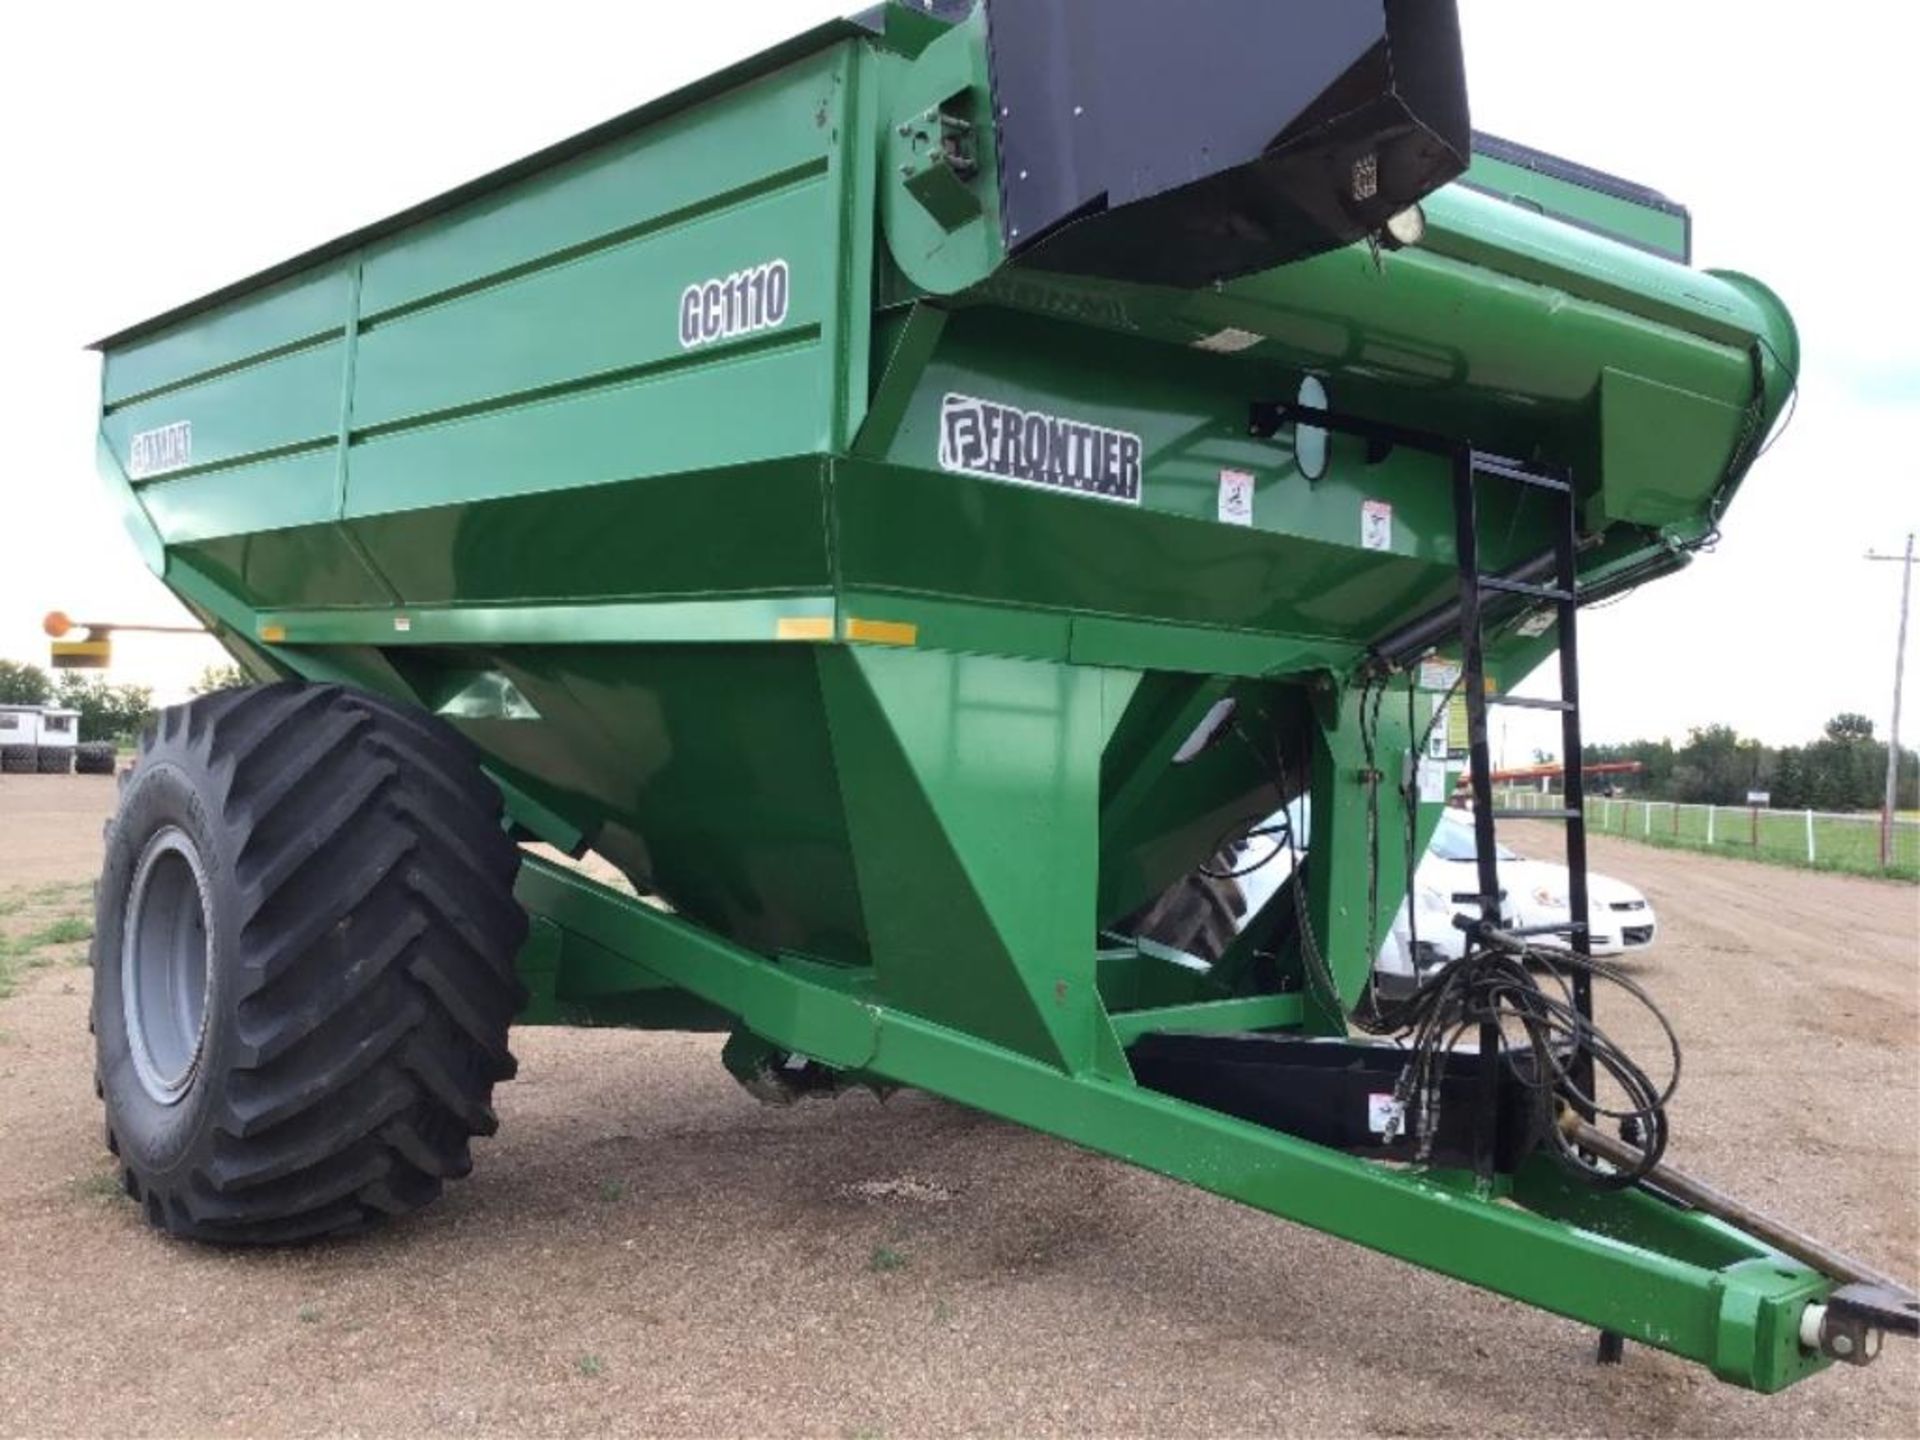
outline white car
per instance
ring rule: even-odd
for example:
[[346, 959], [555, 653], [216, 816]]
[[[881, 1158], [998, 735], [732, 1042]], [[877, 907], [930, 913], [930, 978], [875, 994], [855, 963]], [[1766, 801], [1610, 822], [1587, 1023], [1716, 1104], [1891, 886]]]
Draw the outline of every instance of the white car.
[[[1449, 809], [1442, 814], [1427, 854], [1416, 871], [1416, 896], [1421, 900], [1419, 944], [1442, 940], [1427, 924], [1429, 914], [1441, 919], [1451, 936], [1443, 950], [1447, 959], [1462, 954], [1463, 934], [1452, 923], [1453, 914], [1479, 916], [1476, 837], [1471, 812]], [[1496, 855], [1504, 918], [1510, 927], [1520, 929], [1571, 923], [1566, 866], [1527, 859], [1496, 841]], [[1646, 896], [1629, 884], [1588, 870], [1590, 953], [1599, 956], [1615, 956], [1651, 947], [1657, 932], [1657, 920]], [[1544, 947], [1571, 948], [1567, 936], [1545, 934], [1532, 937], [1532, 943]], [[1406, 929], [1406, 911], [1396, 918], [1396, 930]]]
[[[1428, 851], [1417, 868], [1412, 896], [1401, 906], [1375, 960], [1378, 974], [1402, 984], [1415, 981], [1429, 968], [1464, 954], [1465, 934], [1454, 922], [1456, 916], [1480, 917], [1476, 839], [1471, 812], [1450, 809], [1443, 812]], [[1504, 922], [1515, 929], [1570, 923], [1566, 866], [1523, 858], [1503, 844], [1495, 848]], [[1642, 893], [1625, 882], [1588, 871], [1590, 950], [1597, 957], [1642, 952], [1652, 945], [1658, 930], [1654, 911]], [[1253, 842], [1278, 852], [1242, 879], [1250, 919], [1283, 884], [1292, 868], [1283, 847], [1270, 840]], [[1544, 948], [1571, 948], [1566, 935], [1537, 935], [1530, 942]], [[1297, 812], [1294, 818], [1304, 834], [1305, 816]], [[1261, 852], [1250, 849], [1249, 860]]]

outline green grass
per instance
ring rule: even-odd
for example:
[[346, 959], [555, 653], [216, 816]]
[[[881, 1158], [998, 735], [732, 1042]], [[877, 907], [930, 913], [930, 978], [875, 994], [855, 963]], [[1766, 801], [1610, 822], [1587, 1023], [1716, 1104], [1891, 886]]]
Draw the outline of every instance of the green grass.
[[[0, 934], [0, 1000], [13, 994], [23, 971], [49, 965], [63, 957], [49, 952], [81, 944], [92, 937], [92, 921], [85, 914], [70, 910], [33, 929], [14, 935]], [[70, 897], [71, 887], [59, 887], [60, 894], [35, 892], [27, 897], [10, 899], [0, 911], [0, 917], [18, 915], [32, 906], [38, 908]], [[85, 963], [86, 952], [81, 950], [64, 957], [71, 963]], [[56, 887], [45, 887], [50, 893]]]
[[69, 915], [60, 918], [31, 937], [38, 947], [78, 943], [90, 939], [93, 933], [92, 921], [79, 915]]
[[1650, 826], [1647, 804], [1643, 801], [1594, 799], [1588, 805], [1589, 834], [1610, 835], [1661, 848], [1676, 848], [1798, 868], [1920, 882], [1920, 826], [1895, 826], [1893, 865], [1879, 865], [1879, 817], [1868, 815], [1850, 818], [1814, 816], [1814, 860], [1807, 858], [1807, 822], [1804, 812], [1762, 810], [1757, 815], [1745, 807], [1717, 807], [1712, 819], [1712, 840], [1708, 838], [1708, 810], [1652, 802]]
[[888, 1246], [879, 1246], [872, 1251], [869, 1261], [869, 1267], [873, 1272], [882, 1273], [897, 1271], [906, 1267], [908, 1263], [907, 1257], [902, 1253]]
[[597, 1191], [598, 1197], [602, 1202], [609, 1203], [617, 1202], [624, 1197], [626, 1190], [625, 1183], [618, 1179], [604, 1179], [599, 1184]]
[[583, 1354], [576, 1360], [576, 1367], [580, 1374], [590, 1378], [599, 1376], [605, 1372], [605, 1361], [597, 1354]]
[[322, 1319], [322, 1310], [315, 1304], [304, 1304], [296, 1311], [296, 1316], [299, 1321], [306, 1324], [316, 1324]]
[[78, 944], [91, 938], [93, 930], [91, 921], [83, 917], [70, 915], [62, 917], [35, 930], [13, 937], [0, 937], [0, 961], [32, 957], [49, 948]]
[[43, 904], [65, 901], [84, 895], [90, 898], [93, 882], [87, 881], [53, 882], [36, 887], [28, 893], [28, 899]]
[[98, 1202], [107, 1202], [125, 1198], [124, 1184], [116, 1168], [97, 1172], [77, 1178], [71, 1183], [74, 1193], [81, 1198]]

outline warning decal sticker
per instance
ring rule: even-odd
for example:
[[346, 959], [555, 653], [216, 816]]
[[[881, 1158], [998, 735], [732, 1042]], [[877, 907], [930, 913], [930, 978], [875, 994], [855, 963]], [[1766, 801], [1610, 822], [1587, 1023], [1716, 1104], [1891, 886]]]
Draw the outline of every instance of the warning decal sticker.
[[1224, 468], [1220, 473], [1217, 516], [1220, 523], [1247, 526], [1252, 526], [1255, 476], [1250, 472]]
[[1392, 549], [1393, 507], [1387, 502], [1375, 500], [1365, 500], [1362, 505], [1361, 516], [1361, 547], [1368, 550], [1388, 550]]
[[942, 403], [938, 460], [943, 470], [1055, 489], [1130, 504], [1140, 502], [1143, 446], [1139, 435], [958, 394], [947, 394]]

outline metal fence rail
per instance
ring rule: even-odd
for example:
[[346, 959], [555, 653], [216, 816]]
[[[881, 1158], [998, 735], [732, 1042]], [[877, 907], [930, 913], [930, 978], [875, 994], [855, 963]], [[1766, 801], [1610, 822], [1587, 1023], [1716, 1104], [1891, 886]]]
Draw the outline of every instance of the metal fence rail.
[[[1873, 813], [1851, 814], [1741, 806], [1703, 805], [1625, 798], [1588, 797], [1586, 821], [1591, 832], [1785, 862], [1875, 874], [1883, 873], [1879, 860], [1881, 816]], [[1920, 875], [1920, 818], [1896, 818], [1893, 829], [1893, 873]], [[1565, 803], [1560, 796], [1522, 788], [1501, 790], [1497, 802], [1504, 809], [1557, 809]]]

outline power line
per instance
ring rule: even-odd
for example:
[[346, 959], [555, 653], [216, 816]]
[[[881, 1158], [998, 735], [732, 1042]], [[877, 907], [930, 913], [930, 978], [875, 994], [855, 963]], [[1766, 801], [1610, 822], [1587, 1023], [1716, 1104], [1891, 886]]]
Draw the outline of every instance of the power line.
[[1903, 565], [1900, 617], [1898, 631], [1892, 716], [1887, 751], [1887, 763], [1881, 832], [1881, 866], [1888, 869], [1893, 863], [1893, 835], [1900, 755], [1899, 735], [1911, 584], [1915, 555], [1915, 534], [1908, 532], [1904, 555], [1888, 555], [1869, 551], [1865, 558], [1870, 561], [1896, 562]]

